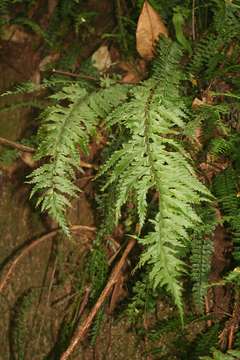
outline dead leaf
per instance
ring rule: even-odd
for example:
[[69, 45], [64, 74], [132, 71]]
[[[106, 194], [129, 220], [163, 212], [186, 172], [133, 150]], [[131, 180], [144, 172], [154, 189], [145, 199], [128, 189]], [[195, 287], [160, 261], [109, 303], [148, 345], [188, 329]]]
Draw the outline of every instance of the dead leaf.
[[58, 0], [48, 0], [48, 16], [51, 17], [55, 9], [58, 4]]
[[111, 56], [108, 47], [105, 45], [103, 45], [95, 51], [92, 56], [92, 60], [93, 66], [97, 68], [99, 72], [104, 72], [109, 69], [112, 64]]
[[201, 107], [199, 106], [203, 106], [207, 103], [206, 102], [196, 97], [193, 101], [192, 104], [192, 108], [195, 109]]
[[120, 62], [118, 65], [119, 68], [125, 72], [123, 76], [122, 75], [121, 83], [124, 83], [135, 84], [140, 82], [141, 78], [140, 74], [134, 66], [133, 64], [126, 62]]
[[146, 77], [146, 64], [145, 60], [141, 59], [140, 59], [134, 63], [132, 63], [124, 61], [118, 63], [118, 68], [124, 71], [124, 75], [122, 76], [121, 83], [136, 84], [138, 83]]
[[202, 137], [202, 131], [201, 127], [197, 127], [199, 128], [196, 128], [194, 135], [194, 139], [199, 150], [200, 148], [201, 150], [202, 146], [203, 146], [201, 141]]
[[208, 154], [206, 163], [205, 161], [199, 164], [199, 168], [203, 171], [204, 174], [206, 179], [211, 183], [213, 177], [224, 170], [229, 166], [229, 161], [226, 160], [222, 161], [216, 161], [214, 157], [214, 156]]
[[138, 21], [136, 35], [137, 51], [143, 58], [147, 60], [151, 60], [154, 56], [154, 47], [155, 43], [161, 34], [168, 36], [168, 31], [163, 21], [160, 16], [152, 7], [147, 1], [145, 1]]
[[20, 155], [20, 157], [25, 164], [31, 168], [36, 168], [37, 164], [36, 161], [33, 160], [33, 154], [32, 154], [28, 152], [22, 152]]

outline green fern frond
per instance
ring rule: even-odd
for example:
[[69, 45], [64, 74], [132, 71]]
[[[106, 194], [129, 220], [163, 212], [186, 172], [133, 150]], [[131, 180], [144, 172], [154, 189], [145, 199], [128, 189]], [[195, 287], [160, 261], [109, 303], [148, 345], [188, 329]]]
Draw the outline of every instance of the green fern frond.
[[221, 327], [219, 322], [215, 322], [211, 327], [204, 330], [199, 333], [192, 343], [192, 345], [190, 349], [191, 360], [199, 360], [202, 356], [206, 356], [210, 355], [211, 351], [211, 348], [216, 346], [218, 343], [219, 338], [219, 334], [221, 330]]
[[104, 319], [105, 318], [104, 307], [101, 307], [97, 314], [90, 331], [91, 341], [91, 346], [95, 346], [96, 344], [97, 338], [99, 335], [100, 334]]
[[213, 352], [212, 357], [208, 356], [200, 357], [201, 360], [238, 360], [240, 357], [240, 351], [236, 350], [230, 350], [226, 353], [224, 353], [220, 351], [215, 349]]
[[36, 22], [28, 18], [21, 17], [17, 17], [17, 18], [13, 20], [13, 23], [21, 26], [25, 26], [26, 27], [39, 36], [41, 36], [48, 45], [51, 46], [53, 45], [50, 39], [49, 38], [48, 33]]
[[99, 247], [96, 246], [92, 251], [90, 257], [88, 265], [89, 280], [90, 280], [92, 288], [91, 291], [91, 299], [93, 302], [97, 299], [101, 292], [104, 286], [106, 279], [108, 271], [108, 267], [107, 258], [105, 253], [104, 250]]
[[202, 210], [203, 214], [201, 216], [203, 222], [199, 226], [195, 228], [193, 233], [191, 245], [191, 277], [193, 281], [193, 293], [194, 301], [200, 311], [204, 310], [203, 309], [203, 301], [206, 294], [209, 274], [211, 266], [211, 258], [213, 251], [213, 243], [211, 237], [217, 224], [215, 214], [213, 209], [208, 208]]
[[234, 244], [234, 248], [233, 255], [235, 260], [239, 262], [240, 258], [240, 200], [238, 194], [238, 177], [235, 171], [231, 166], [225, 170], [215, 177], [213, 184], [213, 191], [218, 199], [219, 203], [229, 225], [232, 235]]
[[153, 69], [153, 76], [132, 91], [130, 101], [120, 107], [108, 117], [106, 121], [109, 127], [119, 123], [126, 127], [130, 134], [130, 140], [114, 153], [102, 168], [100, 174], [111, 172], [105, 187], [112, 183], [117, 183], [118, 198], [116, 202], [116, 222], [120, 216], [122, 205], [127, 201], [131, 193], [136, 193], [139, 221], [143, 226], [146, 216], [146, 197], [150, 189], [154, 189], [160, 194], [159, 211], [154, 222], [155, 230], [140, 241], [146, 247], [140, 262], [141, 266], [146, 263], [151, 265], [150, 278], [154, 287], [165, 286], [172, 295], [182, 316], [181, 287], [179, 276], [183, 273], [184, 265], [179, 258], [179, 250], [184, 247], [189, 239], [187, 229], [194, 227], [201, 220], [191, 206], [198, 203], [209, 194], [205, 187], [198, 181], [190, 164], [188, 155], [177, 138], [182, 132], [185, 126], [186, 118], [185, 108], [179, 92], [179, 83], [183, 76], [179, 68], [179, 64], [182, 54], [177, 44], [162, 38], [158, 52], [158, 56]]
[[239, 134], [232, 134], [225, 138], [217, 138], [213, 139], [210, 143], [210, 153], [216, 156], [223, 156], [231, 158], [233, 160], [237, 159], [237, 157], [240, 139]]
[[29, 183], [34, 185], [31, 196], [37, 193], [40, 194], [37, 205], [41, 205], [41, 211], [46, 211], [55, 219], [66, 234], [69, 235], [69, 231], [65, 215], [66, 207], [70, 206], [69, 198], [77, 196], [79, 190], [74, 184], [75, 170], [79, 168], [80, 157], [78, 147], [79, 145], [82, 151], [87, 152], [89, 139], [94, 133], [98, 117], [102, 118], [107, 115], [110, 110], [120, 102], [125, 99], [128, 89], [124, 86], [118, 85], [110, 89], [104, 89], [99, 92], [90, 95], [76, 83], [67, 86], [49, 98], [56, 104], [48, 107], [42, 116], [44, 120], [39, 132], [40, 144], [37, 152], [36, 159], [50, 158], [50, 162], [43, 165], [34, 171], [29, 177]]
[[9, 9], [10, 1], [11, 0], [1, 0], [0, 3], [0, 14], [3, 15], [7, 14]]
[[210, 153], [214, 155], [227, 155], [231, 153], [232, 147], [230, 142], [223, 138], [217, 138], [212, 141], [210, 145]]
[[35, 304], [38, 297], [41, 289], [36, 288], [34, 289], [30, 289], [23, 294], [18, 300], [16, 304], [16, 307], [10, 333], [11, 341], [12, 347], [11, 345], [12, 350], [11, 357], [16, 358], [20, 360], [24, 360], [26, 357], [26, 345], [29, 340], [31, 333], [29, 325], [29, 321], [30, 315], [33, 310], [33, 305]]
[[206, 35], [197, 45], [189, 68], [189, 72], [197, 76], [201, 74], [201, 78], [211, 79], [217, 71], [219, 64], [225, 61], [228, 47], [230, 43], [234, 38], [238, 39], [240, 32], [239, 14], [236, 8], [232, 7], [228, 2], [219, 1], [215, 4], [219, 5], [215, 9], [214, 19], [211, 32]]
[[12, 164], [17, 160], [19, 156], [19, 152], [15, 149], [7, 149], [7, 148], [0, 151], [0, 165], [3, 165], [8, 166]]
[[141, 281], [140, 280], [135, 283], [133, 287], [133, 295], [127, 308], [126, 312], [128, 319], [129, 322], [134, 323], [141, 317], [143, 317], [145, 313], [153, 312], [156, 308], [157, 301], [156, 303], [157, 296], [151, 290], [152, 287], [149, 281], [148, 273], [146, 272], [143, 277]]

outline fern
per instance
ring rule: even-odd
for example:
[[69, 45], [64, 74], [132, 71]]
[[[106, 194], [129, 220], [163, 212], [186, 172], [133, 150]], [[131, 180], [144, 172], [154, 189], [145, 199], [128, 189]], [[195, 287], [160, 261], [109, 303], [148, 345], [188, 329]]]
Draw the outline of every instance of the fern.
[[[79, 145], [82, 151], [87, 152], [87, 146], [90, 138], [94, 133], [98, 117], [102, 118], [114, 107], [126, 97], [127, 91], [126, 87], [118, 85], [110, 89], [104, 89], [100, 92], [89, 96], [86, 91], [76, 83], [63, 87], [63, 89], [49, 98], [55, 102], [55, 104], [47, 108], [43, 116], [44, 117], [43, 124], [39, 132], [40, 143], [36, 158], [39, 160], [47, 157], [51, 160], [37, 169], [29, 176], [29, 183], [34, 185], [31, 195], [32, 196], [36, 193], [41, 193], [36, 205], [41, 205], [41, 211], [47, 211], [58, 223], [64, 232], [69, 236], [69, 231], [65, 215], [66, 207], [70, 205], [69, 198], [77, 196], [79, 190], [73, 183], [74, 180], [75, 170], [79, 168], [79, 152], [77, 146]], [[67, 102], [67, 106], [62, 105]]]
[[29, 339], [31, 331], [29, 324], [29, 319], [30, 315], [29, 315], [32, 309], [33, 305], [36, 301], [37, 296], [39, 296], [39, 289], [30, 289], [22, 295], [18, 300], [16, 306], [14, 317], [14, 321], [13, 319], [10, 333], [13, 351], [15, 352], [10, 355], [19, 360], [24, 360], [26, 357], [26, 344]]
[[200, 357], [201, 360], [238, 360], [240, 356], [240, 351], [236, 350], [230, 350], [226, 353], [225, 354], [220, 351], [215, 349], [214, 351], [213, 349], [213, 355], [212, 357], [208, 356]]
[[202, 211], [203, 213], [201, 217], [203, 221], [203, 223], [195, 229], [193, 235], [191, 245], [192, 250], [191, 261], [191, 277], [193, 281], [193, 295], [195, 303], [199, 310], [203, 310], [203, 300], [207, 290], [208, 278], [211, 266], [211, 258], [213, 250], [213, 244], [211, 238], [217, 223], [215, 217], [214, 210], [208, 208]]
[[48, 35], [46, 31], [44, 31], [38, 23], [30, 19], [21, 17], [17, 17], [17, 18], [13, 20], [13, 23], [19, 25], [24, 26], [28, 28], [33, 32], [39, 36], [41, 36], [50, 47], [54, 45], [52, 43], [50, 40]]
[[208, 80], [213, 77], [217, 70], [219, 65], [226, 59], [226, 54], [229, 44], [234, 38], [238, 39], [240, 32], [239, 14], [236, 8], [232, 7], [230, 3], [219, 1], [214, 3], [217, 5], [214, 11], [214, 19], [211, 32], [206, 35], [197, 45], [189, 69], [190, 73], [204, 77]]
[[129, 323], [135, 323], [141, 316], [142, 318], [145, 313], [153, 312], [156, 308], [156, 298], [157, 298], [156, 294], [152, 293], [151, 288], [151, 284], [149, 284], [147, 273], [146, 274], [141, 281], [138, 281], [134, 284], [133, 289], [133, 295], [127, 308], [126, 312], [128, 319]]
[[10, 2], [11, 4], [10, 0], [1, 0], [0, 3], [0, 14], [3, 15], [7, 14], [8, 13]]
[[92, 251], [91, 254], [88, 265], [88, 268], [89, 276], [92, 288], [91, 291], [91, 299], [93, 302], [96, 301], [102, 290], [106, 280], [108, 272], [108, 265], [106, 255], [103, 250], [99, 247], [96, 246]]
[[226, 221], [229, 225], [233, 238], [234, 246], [234, 250], [233, 255], [235, 260], [239, 262], [240, 258], [240, 217], [239, 213], [240, 205], [240, 201], [238, 195], [238, 178], [236, 173], [232, 167], [229, 168], [217, 175], [213, 183], [213, 190], [217, 197], [223, 212]]
[[17, 160], [19, 156], [19, 152], [15, 149], [3, 149], [0, 153], [0, 165], [10, 166], [12, 164]]
[[140, 261], [140, 265], [147, 264], [151, 265], [150, 278], [155, 289], [158, 285], [165, 286], [172, 295], [182, 317], [181, 285], [179, 279], [184, 270], [184, 264], [179, 257], [179, 250], [185, 247], [189, 239], [187, 229], [194, 227], [201, 220], [193, 209], [192, 204], [199, 204], [202, 198], [208, 197], [208, 192], [205, 188], [197, 179], [189, 162], [189, 157], [176, 137], [180, 135], [186, 125], [186, 116], [183, 102], [179, 90], [179, 85], [182, 75], [178, 65], [182, 54], [177, 44], [162, 38], [158, 51], [158, 57], [153, 68], [153, 74], [151, 78], [135, 88], [128, 103], [121, 106], [107, 118], [108, 127], [117, 124], [127, 127], [131, 139], [112, 155], [102, 168], [100, 174], [112, 171], [105, 188], [113, 182], [117, 183], [118, 198], [116, 202], [116, 222], [120, 216], [121, 208], [132, 193], [136, 193], [139, 221], [141, 228], [145, 221], [147, 209], [147, 202], [146, 198], [149, 190], [154, 188], [160, 195], [159, 210], [153, 223], [155, 230], [139, 241], [144, 245], [145, 249]]
[[190, 348], [190, 352], [189, 355], [191, 355], [191, 359], [194, 360], [199, 360], [201, 356], [210, 355], [212, 347], [217, 345], [218, 341], [219, 333], [221, 329], [220, 325], [217, 321], [211, 327], [200, 333], [192, 343]]
[[105, 318], [104, 307], [101, 307], [95, 319], [91, 329], [91, 346], [95, 346], [96, 345], [97, 337], [99, 336], [104, 319]]

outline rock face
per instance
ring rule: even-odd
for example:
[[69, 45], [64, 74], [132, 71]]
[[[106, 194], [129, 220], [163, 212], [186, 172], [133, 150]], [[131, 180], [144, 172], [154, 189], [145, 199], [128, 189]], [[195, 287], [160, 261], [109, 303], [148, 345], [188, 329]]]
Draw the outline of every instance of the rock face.
[[[13, 181], [11, 182], [2, 175], [1, 178], [0, 190], [1, 194], [0, 211], [0, 264], [3, 265], [10, 256], [25, 243], [33, 238], [38, 236], [43, 233], [44, 229], [38, 214], [32, 211], [31, 207], [28, 201], [28, 191], [26, 192], [26, 188], [19, 188], [19, 184]], [[14, 309], [19, 298], [30, 289], [38, 287], [42, 284], [47, 264], [46, 260], [49, 256], [51, 247], [51, 243], [44, 243], [37, 250], [30, 253], [20, 261], [16, 268], [16, 270], [9, 279], [4, 288], [0, 300], [1, 317], [0, 322], [0, 359], [3, 360], [11, 359], [9, 352], [9, 337], [10, 329], [14, 316]]]

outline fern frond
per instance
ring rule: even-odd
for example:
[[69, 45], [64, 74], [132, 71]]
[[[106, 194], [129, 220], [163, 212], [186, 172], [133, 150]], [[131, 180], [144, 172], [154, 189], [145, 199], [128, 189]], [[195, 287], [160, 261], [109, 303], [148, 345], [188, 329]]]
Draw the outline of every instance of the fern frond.
[[202, 210], [203, 214], [201, 216], [203, 223], [198, 226], [194, 231], [191, 244], [191, 249], [192, 253], [191, 258], [191, 277], [193, 281], [193, 293], [194, 301], [200, 311], [202, 311], [203, 307], [203, 300], [207, 290], [208, 278], [211, 266], [211, 258], [213, 251], [213, 243], [211, 237], [217, 224], [215, 214], [213, 209], [208, 208]]
[[107, 125], [112, 126], [119, 123], [126, 127], [130, 134], [130, 140], [113, 154], [103, 167], [100, 174], [111, 171], [106, 186], [116, 181], [118, 192], [118, 198], [116, 202], [116, 222], [121, 214], [121, 208], [132, 193], [136, 193], [139, 221], [143, 226], [146, 216], [146, 197], [150, 188], [160, 193], [159, 211], [154, 222], [155, 230], [140, 241], [146, 247], [139, 264], [147, 264], [151, 265], [150, 278], [155, 287], [160, 286], [165, 286], [172, 295], [177, 306], [182, 316], [181, 287], [179, 277], [183, 273], [184, 265], [179, 256], [179, 250], [184, 247], [189, 239], [187, 229], [194, 227], [200, 220], [192, 206], [199, 203], [201, 199], [209, 195], [204, 186], [198, 181], [190, 164], [188, 155], [177, 138], [183, 131], [186, 121], [186, 115], [182, 98], [179, 93], [179, 83], [183, 76], [178, 64], [182, 55], [178, 45], [166, 39], [161, 40], [157, 59], [153, 68], [153, 76], [132, 91], [131, 98], [129, 102], [121, 106], [107, 118]]
[[[70, 206], [69, 198], [77, 196], [79, 190], [74, 184], [75, 170], [79, 168], [79, 154], [77, 146], [80, 146], [81, 150], [87, 152], [87, 146], [90, 138], [94, 133], [98, 117], [102, 118], [107, 115], [110, 110], [125, 98], [128, 90], [126, 87], [118, 85], [110, 89], [103, 89], [101, 92], [90, 95], [77, 84], [70, 84], [49, 98], [56, 103], [47, 108], [43, 115], [44, 120], [39, 132], [40, 143], [36, 157], [37, 159], [50, 158], [50, 162], [43, 165], [34, 171], [29, 178], [29, 183], [34, 185], [31, 196], [37, 193], [40, 194], [37, 205], [41, 205], [41, 211], [46, 211], [55, 219], [66, 234], [69, 235], [69, 232], [65, 215], [66, 207]], [[64, 106], [65, 102], [69, 105]]]
[[126, 312], [128, 319], [129, 322], [134, 323], [142, 316], [146, 313], [153, 312], [156, 308], [156, 302], [157, 296], [151, 290], [151, 284], [149, 283], [149, 279], [147, 273], [148, 272], [146, 272], [141, 280], [138, 281], [134, 284], [133, 289], [133, 295], [127, 308]]
[[227, 50], [230, 43], [234, 38], [238, 39], [240, 32], [240, 28], [239, 15], [238, 11], [227, 2], [217, 2], [217, 6], [215, 10], [214, 20], [213, 22], [212, 31], [205, 36], [197, 45], [189, 68], [189, 72], [197, 76], [201, 74], [201, 78], [206, 77], [206, 79], [212, 78], [218, 67], [225, 59]]
[[231, 166], [215, 177], [213, 184], [213, 190], [219, 202], [224, 215], [226, 216], [226, 219], [229, 224], [233, 239], [234, 244], [234, 248], [233, 255], [235, 260], [239, 262], [240, 258], [240, 200], [238, 194], [238, 177], [235, 171]]
[[230, 350], [226, 352], [228, 353], [224, 353], [220, 351], [215, 349], [215, 351], [213, 348], [213, 352], [212, 357], [208, 356], [200, 357], [201, 360], [238, 360], [240, 357], [240, 351], [236, 350]]
[[29, 321], [30, 315], [33, 310], [33, 305], [35, 305], [37, 300], [40, 293], [40, 289], [36, 288], [32, 288], [25, 292], [23, 294], [17, 301], [11, 328], [10, 333], [12, 347], [11, 345], [11, 357], [16, 358], [22, 360], [26, 357], [26, 345], [29, 340], [31, 336], [29, 325]]
[[10, 7], [11, 1], [9, 0], [1, 0], [0, 3], [0, 14], [3, 15], [7, 14], [9, 10], [9, 5]]
[[198, 360], [202, 357], [200, 356], [205, 356], [210, 355], [211, 351], [211, 348], [217, 345], [218, 343], [219, 335], [221, 328], [220, 323], [216, 321], [211, 327], [206, 329], [199, 333], [195, 340], [192, 342], [191, 351], [189, 355], [191, 354], [191, 360]]
[[217, 138], [213, 139], [210, 143], [210, 153], [217, 156], [222, 156], [229, 157], [233, 160], [237, 159], [238, 155], [239, 142], [240, 140], [239, 134], [234, 134], [230, 135], [226, 138]]

